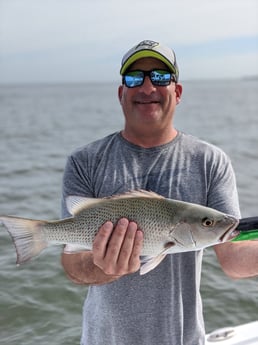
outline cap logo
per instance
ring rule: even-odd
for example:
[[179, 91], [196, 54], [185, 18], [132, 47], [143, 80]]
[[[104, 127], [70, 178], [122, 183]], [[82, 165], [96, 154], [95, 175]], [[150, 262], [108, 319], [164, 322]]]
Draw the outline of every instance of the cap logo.
[[159, 45], [159, 43], [151, 40], [145, 40], [141, 42], [135, 47], [135, 51], [136, 50], [140, 48], [143, 48], [152, 49], [157, 46]]

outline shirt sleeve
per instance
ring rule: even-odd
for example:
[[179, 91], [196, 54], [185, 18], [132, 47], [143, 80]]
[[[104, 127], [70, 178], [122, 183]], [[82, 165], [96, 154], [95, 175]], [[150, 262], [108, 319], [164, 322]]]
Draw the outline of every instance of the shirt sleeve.
[[216, 209], [220, 211], [234, 216], [238, 218], [241, 218], [237, 188], [236, 179], [234, 171], [230, 160], [228, 156], [223, 152], [222, 152], [210, 171], [211, 177], [210, 181], [211, 181], [208, 191], [208, 206], [212, 208]]
[[[66, 204], [66, 200], [67, 196], [72, 195], [76, 195], [88, 197], [92, 197], [93, 196], [91, 191], [89, 185], [86, 174], [86, 172], [80, 164], [76, 160], [73, 156], [69, 156], [67, 160], [63, 176], [62, 194], [61, 209], [62, 218], [72, 217], [68, 210]], [[66, 244], [64, 248], [64, 252], [78, 252], [82, 250], [82, 246], [75, 244]]]
[[66, 198], [69, 196], [75, 196], [93, 197], [93, 194], [90, 182], [90, 178], [87, 175], [87, 162], [81, 159], [77, 159], [73, 156], [69, 156], [67, 160], [63, 176], [62, 192], [62, 196], [61, 211], [62, 217], [70, 217], [71, 215], [68, 210], [66, 204]]

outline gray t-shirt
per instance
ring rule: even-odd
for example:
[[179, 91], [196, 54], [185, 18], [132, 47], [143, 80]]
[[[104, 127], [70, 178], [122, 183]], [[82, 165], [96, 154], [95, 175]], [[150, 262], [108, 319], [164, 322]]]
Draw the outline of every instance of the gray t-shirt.
[[[167, 144], [151, 148], [142, 148], [126, 141], [119, 133], [115, 133], [75, 151], [68, 159], [64, 175], [63, 194], [63, 216], [68, 216], [64, 200], [67, 195], [75, 195], [95, 197], [103, 197], [124, 192], [129, 190], [142, 189], [153, 191], [166, 197], [205, 205], [240, 218], [239, 207], [235, 179], [231, 164], [226, 154], [216, 147], [189, 135], [179, 132], [176, 138]], [[83, 310], [83, 325], [81, 345], [204, 345], [204, 329], [201, 300], [199, 291], [201, 271], [202, 251], [171, 254], [155, 269], [142, 277], [137, 273], [123, 277], [113, 283], [89, 287]]]

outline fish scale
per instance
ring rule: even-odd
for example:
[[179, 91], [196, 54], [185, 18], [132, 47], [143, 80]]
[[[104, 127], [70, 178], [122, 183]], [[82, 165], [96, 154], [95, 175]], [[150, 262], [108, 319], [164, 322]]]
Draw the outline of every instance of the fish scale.
[[[120, 218], [125, 217], [138, 223], [138, 227], [145, 233], [146, 231], [146, 240], [143, 247], [143, 255], [150, 255], [161, 250], [166, 239], [167, 239], [165, 235], [169, 232], [169, 218], [171, 218], [171, 207], [163, 203], [164, 207], [159, 204], [164, 200], [157, 200], [155, 203], [148, 199], [144, 200], [144, 207], [142, 207], [142, 200], [134, 199], [133, 198], [129, 200], [119, 200], [115, 202], [106, 202], [101, 206], [94, 208], [89, 208], [84, 210], [74, 218], [64, 220], [62, 223], [56, 222], [49, 223], [44, 226], [44, 232], [46, 240], [49, 241], [59, 242], [61, 232], [62, 234], [62, 243], [66, 241], [70, 243], [83, 244], [89, 249], [91, 249], [92, 242], [99, 228], [105, 221], [110, 220], [115, 225]], [[156, 210], [156, 215], [153, 219], [153, 214]], [[160, 228], [163, 230], [155, 231], [155, 230]]]

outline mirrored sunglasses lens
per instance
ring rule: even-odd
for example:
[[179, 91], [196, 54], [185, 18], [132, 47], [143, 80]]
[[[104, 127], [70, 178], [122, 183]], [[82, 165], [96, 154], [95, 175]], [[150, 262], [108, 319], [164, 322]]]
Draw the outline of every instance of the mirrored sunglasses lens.
[[138, 71], [132, 72], [130, 72], [125, 75], [124, 78], [125, 85], [128, 87], [134, 87], [142, 85], [144, 78], [144, 74], [142, 72]]
[[153, 84], [161, 86], [166, 86], [170, 84], [171, 80], [171, 73], [167, 71], [157, 70], [153, 70], [151, 73], [151, 79], [153, 83]]

